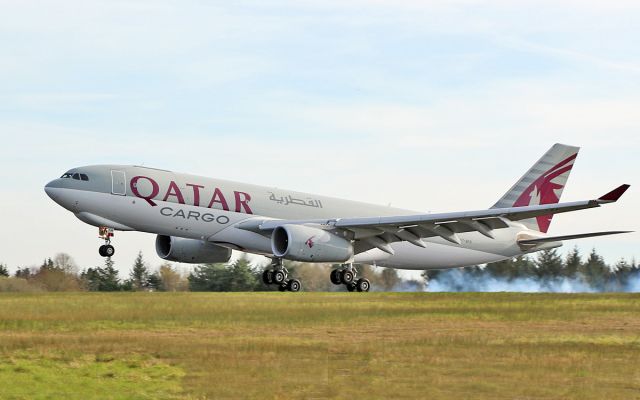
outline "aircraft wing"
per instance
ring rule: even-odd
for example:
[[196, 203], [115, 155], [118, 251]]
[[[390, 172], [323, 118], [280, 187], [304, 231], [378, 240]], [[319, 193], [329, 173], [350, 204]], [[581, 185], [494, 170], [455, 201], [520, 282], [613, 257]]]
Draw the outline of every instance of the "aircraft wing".
[[270, 231], [285, 224], [303, 224], [318, 225], [325, 229], [348, 231], [352, 240], [356, 240], [356, 254], [376, 247], [388, 253], [393, 253], [389, 243], [406, 241], [421, 247], [426, 247], [421, 239], [438, 236], [453, 243], [460, 244], [459, 233], [476, 231], [490, 238], [494, 237], [493, 230], [509, 227], [508, 221], [515, 221], [547, 215], [599, 207], [603, 204], [616, 202], [630, 186], [622, 185], [612, 191], [594, 200], [519, 207], [489, 209], [485, 210], [399, 216], [342, 218], [306, 220], [250, 220], [239, 224], [237, 228], [258, 232]]

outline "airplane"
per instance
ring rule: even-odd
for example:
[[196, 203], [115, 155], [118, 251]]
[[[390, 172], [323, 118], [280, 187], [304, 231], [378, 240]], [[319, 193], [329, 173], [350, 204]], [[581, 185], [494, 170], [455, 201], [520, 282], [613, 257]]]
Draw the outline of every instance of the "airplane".
[[261, 277], [266, 285], [278, 285], [279, 290], [297, 292], [303, 287], [298, 279], [290, 279], [282, 260], [341, 264], [328, 277], [334, 285], [345, 285], [349, 291], [369, 292], [371, 284], [366, 278], [358, 278], [354, 264], [365, 264], [402, 269], [442, 269], [484, 264], [561, 246], [565, 240], [624, 233], [629, 231], [595, 232], [550, 237], [547, 233], [555, 214], [599, 207], [617, 201], [630, 186], [625, 184], [596, 199], [561, 203], [560, 199], [579, 151], [578, 147], [555, 143], [490, 209], [441, 213], [425, 213], [268, 187], [179, 173], [141, 166], [98, 165], [73, 168], [45, 186], [47, 195], [82, 221], [99, 228], [99, 234], [104, 243], [99, 249], [100, 256], [111, 257], [116, 252], [111, 242], [115, 231], [140, 231], [157, 235], [155, 245], [158, 256], [165, 260], [186, 263], [227, 263], [233, 250], [267, 256], [273, 260]]

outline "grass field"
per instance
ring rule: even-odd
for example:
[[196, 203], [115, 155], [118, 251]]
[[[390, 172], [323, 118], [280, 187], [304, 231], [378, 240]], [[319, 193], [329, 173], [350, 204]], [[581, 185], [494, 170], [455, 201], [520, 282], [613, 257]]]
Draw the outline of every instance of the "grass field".
[[640, 294], [573, 295], [547, 294], [277, 293], [121, 293], [113, 294], [79, 293], [75, 294], [0, 294], [0, 399], [115, 399], [298, 398], [561, 399], [640, 399]]

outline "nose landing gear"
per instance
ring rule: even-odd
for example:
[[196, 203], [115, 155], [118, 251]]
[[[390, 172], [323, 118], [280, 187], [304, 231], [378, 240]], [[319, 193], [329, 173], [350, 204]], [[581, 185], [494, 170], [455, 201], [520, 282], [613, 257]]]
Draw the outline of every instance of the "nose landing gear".
[[301, 290], [301, 282], [297, 279], [288, 279], [288, 271], [284, 266], [281, 259], [276, 259], [263, 273], [262, 277], [264, 285], [278, 285], [278, 290], [282, 292], [286, 291], [297, 292]]
[[115, 248], [110, 244], [112, 236], [114, 238], [114, 231], [112, 228], [104, 227], [99, 227], [99, 237], [105, 241], [105, 244], [99, 247], [99, 252], [100, 256], [105, 257], [112, 257], [115, 253]]
[[335, 269], [331, 272], [330, 277], [331, 282], [335, 285], [339, 285], [344, 284], [349, 292], [355, 292], [353, 291], [364, 292], [369, 292], [371, 284], [369, 280], [365, 278], [361, 278], [356, 280], [357, 272], [352, 264], [348, 264], [341, 268]]

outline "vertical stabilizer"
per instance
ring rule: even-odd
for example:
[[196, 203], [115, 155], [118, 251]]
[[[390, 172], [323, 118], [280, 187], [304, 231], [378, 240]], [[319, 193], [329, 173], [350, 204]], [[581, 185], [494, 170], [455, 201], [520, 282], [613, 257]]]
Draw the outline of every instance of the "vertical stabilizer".
[[[492, 208], [505, 208], [558, 203], [568, 179], [578, 153], [579, 147], [570, 146], [561, 144], [555, 144], [538, 161]], [[553, 215], [547, 215], [521, 221], [528, 228], [547, 233], [549, 228]]]

